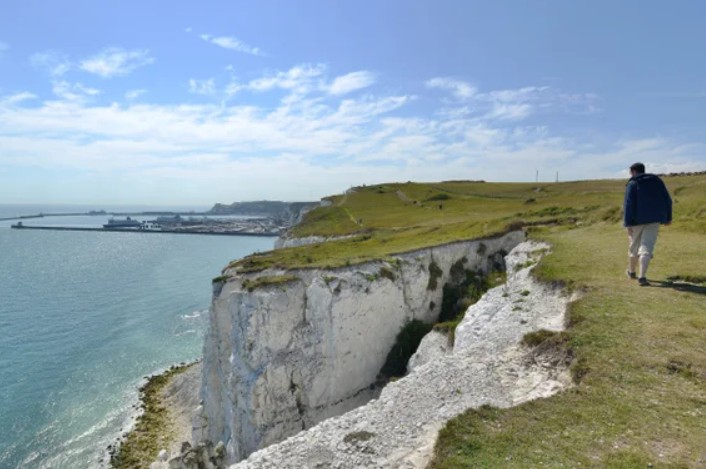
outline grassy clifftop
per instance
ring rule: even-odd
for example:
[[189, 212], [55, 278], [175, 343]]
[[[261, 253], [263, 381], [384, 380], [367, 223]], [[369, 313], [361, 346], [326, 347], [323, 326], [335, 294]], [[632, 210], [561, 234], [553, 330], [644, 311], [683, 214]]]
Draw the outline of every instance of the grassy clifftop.
[[[358, 263], [396, 253], [454, 241], [497, 235], [518, 224], [552, 223], [572, 226], [619, 222], [625, 180], [600, 180], [550, 184], [508, 183], [490, 183], [466, 181], [431, 183], [388, 184], [354, 188], [345, 194], [329, 197], [330, 206], [316, 208], [308, 213], [300, 224], [293, 228], [291, 235], [297, 237], [317, 235], [327, 237], [350, 236], [339, 241], [252, 255], [230, 266], [240, 271], [256, 271], [271, 267], [291, 268], [332, 267]], [[706, 198], [706, 175], [666, 177], [665, 181], [675, 198], [676, 223], [681, 230], [706, 232], [706, 210], [703, 203]]]
[[[575, 388], [547, 399], [534, 401], [506, 410], [488, 408], [469, 411], [448, 423], [440, 433], [431, 469], [492, 468], [706, 468], [706, 233], [680, 229], [680, 221], [661, 230], [655, 258], [648, 274], [652, 287], [641, 287], [625, 276], [627, 241], [624, 230], [615, 224], [598, 224], [570, 229], [542, 228], [532, 234], [553, 243], [553, 252], [541, 262], [537, 275], [546, 280], [563, 280], [584, 291], [582, 299], [570, 306], [571, 322], [566, 334], [583, 376]], [[706, 200], [706, 190], [702, 190], [701, 198]]]
[[295, 268], [346, 265], [421, 247], [500, 233], [521, 222], [532, 225], [531, 236], [551, 242], [554, 250], [539, 266], [536, 274], [547, 281], [560, 280], [584, 291], [582, 299], [572, 305], [566, 337], [581, 372], [576, 387], [566, 392], [509, 409], [484, 408], [469, 411], [448, 423], [439, 436], [431, 468], [649, 468], [706, 468], [706, 224], [706, 175], [664, 177], [674, 200], [674, 224], [661, 230], [655, 259], [648, 275], [653, 285], [645, 288], [625, 278], [627, 239], [620, 220], [624, 181], [589, 181], [555, 184], [501, 184], [466, 182], [391, 184], [358, 188], [345, 195], [330, 197], [331, 205], [312, 210], [292, 235], [353, 236], [348, 239], [255, 255], [233, 264], [235, 270], [254, 271], [273, 266]]

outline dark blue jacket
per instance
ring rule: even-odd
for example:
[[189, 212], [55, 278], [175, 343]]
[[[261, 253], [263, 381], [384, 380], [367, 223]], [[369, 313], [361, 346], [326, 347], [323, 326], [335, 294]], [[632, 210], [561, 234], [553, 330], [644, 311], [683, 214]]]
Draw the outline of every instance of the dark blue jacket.
[[643, 173], [632, 177], [627, 184], [626, 189], [624, 203], [624, 226], [630, 226], [641, 225], [651, 223], [659, 223], [663, 224], [672, 222], [672, 200], [663, 181], [656, 175]]

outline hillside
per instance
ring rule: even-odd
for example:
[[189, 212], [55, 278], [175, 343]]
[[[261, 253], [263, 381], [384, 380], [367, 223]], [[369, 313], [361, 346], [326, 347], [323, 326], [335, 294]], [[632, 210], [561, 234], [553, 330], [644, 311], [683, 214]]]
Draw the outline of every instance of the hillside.
[[[254, 271], [274, 266], [300, 267], [340, 266], [383, 257], [390, 254], [461, 240], [500, 234], [514, 226], [542, 224], [550, 224], [574, 227], [603, 223], [610, 226], [619, 224], [625, 180], [600, 180], [548, 184], [514, 183], [455, 182], [390, 184], [353, 188], [345, 194], [329, 197], [330, 205], [317, 207], [305, 214], [301, 223], [291, 229], [289, 235], [295, 237], [318, 236], [348, 238], [307, 247], [285, 249], [250, 256], [230, 266], [240, 271]], [[665, 181], [675, 199], [675, 225], [670, 229], [700, 233], [706, 232], [706, 175], [664, 177]]]
[[520, 225], [527, 226], [533, 238], [551, 242], [554, 251], [542, 261], [535, 275], [546, 281], [560, 281], [583, 295], [570, 309], [568, 329], [561, 340], [574, 358], [575, 389], [506, 410], [487, 408], [472, 410], [453, 420], [440, 432], [433, 468], [501, 467], [648, 467], [697, 468], [706, 466], [706, 323], [703, 306], [706, 289], [706, 175], [665, 177], [675, 202], [674, 224], [662, 229], [654, 261], [648, 275], [653, 285], [643, 289], [625, 278], [626, 236], [619, 220], [624, 181], [588, 181], [554, 184], [502, 184], [471, 182], [413, 183], [360, 187], [329, 199], [332, 205], [311, 210], [289, 236], [347, 237], [339, 240], [254, 255], [230, 265], [230, 272], [252, 272], [270, 267], [293, 268], [344, 266], [414, 249], [465, 239], [493, 236]]

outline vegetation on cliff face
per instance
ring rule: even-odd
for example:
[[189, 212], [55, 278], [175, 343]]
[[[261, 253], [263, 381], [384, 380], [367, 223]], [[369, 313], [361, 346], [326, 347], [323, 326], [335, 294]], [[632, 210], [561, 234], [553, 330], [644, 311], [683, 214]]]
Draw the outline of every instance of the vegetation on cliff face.
[[184, 364], [177, 366], [173, 366], [163, 373], [149, 377], [146, 384], [140, 388], [140, 399], [143, 412], [137, 419], [134, 427], [111, 453], [110, 462], [112, 469], [148, 469], [151, 462], [156, 460], [160, 449], [167, 447], [174, 435], [173, 423], [170, 418], [169, 410], [163, 401], [162, 392], [173, 377], [186, 371], [192, 364]]
[[407, 371], [407, 365], [411, 357], [416, 351], [424, 336], [431, 330], [432, 326], [419, 320], [413, 320], [406, 323], [397, 336], [394, 344], [388, 355], [384, 364], [380, 371], [379, 378], [383, 383], [391, 378], [402, 377]]
[[282, 286], [288, 283], [297, 281], [300, 279], [293, 275], [278, 275], [274, 276], [264, 276], [251, 279], [245, 279], [242, 286], [251, 292], [259, 288], [263, 288], [273, 286]]
[[[290, 236], [353, 236], [336, 241], [255, 254], [230, 265], [240, 272], [259, 271], [270, 267], [286, 268], [338, 267], [386, 257], [392, 254], [462, 240], [490, 237], [524, 225], [549, 224], [572, 226], [600, 223], [619, 224], [625, 180], [602, 180], [560, 183], [508, 183], [456, 182], [390, 184], [353, 188], [348, 193], [328, 198], [329, 206], [316, 208], [305, 215], [302, 222], [291, 229]], [[706, 175], [665, 177], [665, 181], [675, 197], [675, 223], [680, 229], [693, 232], [706, 232], [706, 210], [702, 201], [706, 183]]]

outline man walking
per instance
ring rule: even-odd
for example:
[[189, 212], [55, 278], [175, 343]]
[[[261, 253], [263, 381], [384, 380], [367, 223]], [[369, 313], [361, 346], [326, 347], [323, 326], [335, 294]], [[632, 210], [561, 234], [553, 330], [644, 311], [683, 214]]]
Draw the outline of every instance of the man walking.
[[[653, 254], [660, 224], [669, 225], [672, 220], [672, 200], [663, 181], [656, 175], [645, 173], [645, 166], [641, 163], [635, 163], [630, 168], [631, 177], [626, 187], [624, 203], [624, 225], [627, 229], [629, 240], [629, 263], [627, 274], [629, 278], [637, 278], [640, 286], [649, 286], [646, 276], [648, 267]], [[639, 277], [635, 272], [639, 261]]]

